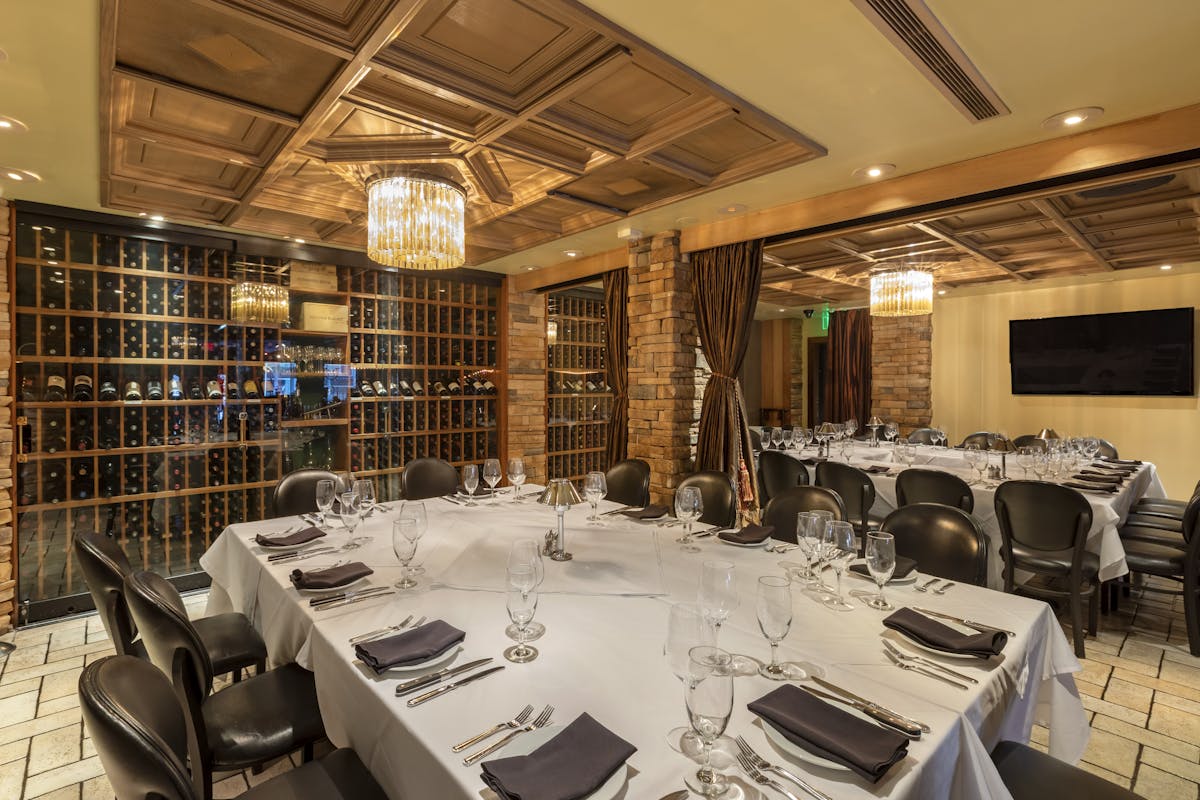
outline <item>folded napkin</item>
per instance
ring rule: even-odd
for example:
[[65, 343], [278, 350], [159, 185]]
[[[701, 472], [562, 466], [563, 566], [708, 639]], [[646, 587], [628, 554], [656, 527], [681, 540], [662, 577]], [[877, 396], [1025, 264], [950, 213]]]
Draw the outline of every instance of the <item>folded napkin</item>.
[[906, 756], [909, 739], [898, 732], [880, 727], [810, 694], [793, 685], [785, 684], [748, 705], [751, 711], [793, 743], [816, 756], [844, 765], [873, 783], [878, 782], [893, 765]]
[[814, 465], [822, 463], [829, 459], [825, 457], [809, 457], [801, 459], [801, 463], [808, 465]]
[[311, 526], [294, 533], [269, 537], [262, 534], [256, 535], [255, 540], [257, 544], [268, 547], [287, 547], [301, 545], [325, 536], [326, 534], [318, 528]]
[[342, 565], [329, 568], [313, 570], [306, 572], [299, 569], [294, 569], [290, 575], [291, 583], [298, 589], [314, 590], [321, 589], [332, 589], [347, 585], [362, 578], [373, 574], [373, 570], [361, 562], [356, 561]]
[[1097, 492], [1114, 493], [1118, 490], [1114, 487], [1098, 483], [1085, 483], [1077, 481], [1068, 480], [1063, 483], [1064, 486], [1076, 489]]
[[1077, 474], [1072, 475], [1072, 479], [1087, 482], [1112, 486], [1120, 486], [1123, 482], [1123, 477], [1114, 475], [1106, 475], [1101, 473], [1085, 471]]
[[765, 526], [753, 524], [746, 526], [740, 530], [730, 531], [723, 531], [717, 535], [721, 540], [741, 545], [758, 544], [766, 540], [774, 530], [774, 526]]
[[1002, 652], [1007, 643], [1007, 634], [1001, 631], [991, 632], [963, 633], [928, 617], [910, 608], [905, 607], [898, 610], [883, 620], [884, 625], [903, 634], [929, 648], [952, 653], [973, 655], [985, 659]]
[[881, 474], [888, 473], [891, 469], [887, 466], [883, 465], [869, 465], [861, 468], [863, 472], [871, 474]]
[[[917, 561], [903, 556], [896, 555], [896, 564], [891, 581], [893, 581], [905, 578], [917, 568]], [[867, 564], [863, 563], [852, 564], [849, 568], [851, 571], [869, 578], [871, 577]]]
[[633, 519], [644, 520], [658, 519], [664, 516], [668, 513], [668, 508], [665, 506], [651, 504], [641, 509], [631, 509], [620, 512], [626, 516]]
[[441, 620], [436, 620], [396, 635], [356, 645], [355, 650], [357, 657], [378, 673], [392, 667], [407, 666], [421, 663], [440, 655], [463, 640], [466, 634]]
[[482, 763], [482, 781], [503, 800], [575, 800], [586, 797], [600, 787], [637, 751], [636, 747], [610, 731], [588, 714], [583, 713], [550, 740], [527, 755], [495, 759]]
[[1100, 459], [1100, 460], [1106, 463], [1129, 466], [1140, 466], [1144, 463], [1140, 460], [1130, 460], [1104, 457]]

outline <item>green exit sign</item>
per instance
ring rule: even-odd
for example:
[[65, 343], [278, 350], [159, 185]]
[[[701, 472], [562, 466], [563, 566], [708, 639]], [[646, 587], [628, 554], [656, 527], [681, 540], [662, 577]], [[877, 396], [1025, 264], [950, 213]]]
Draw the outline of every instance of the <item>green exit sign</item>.
[[821, 325], [822, 331], [828, 331], [830, 322], [830, 310], [828, 306], [826, 306], [822, 309], [821, 318]]

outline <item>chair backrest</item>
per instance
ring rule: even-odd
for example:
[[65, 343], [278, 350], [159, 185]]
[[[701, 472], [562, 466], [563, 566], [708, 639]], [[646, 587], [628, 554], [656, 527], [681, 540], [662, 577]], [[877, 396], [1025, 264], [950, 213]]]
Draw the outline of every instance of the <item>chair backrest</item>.
[[764, 451], [759, 454], [757, 473], [761, 495], [761, 501], [764, 505], [773, 497], [790, 488], [809, 484], [810, 480], [808, 472], [804, 464], [794, 457], [782, 451]]
[[136, 571], [127, 576], [125, 583], [125, 593], [131, 614], [141, 634], [149, 659], [170, 678], [181, 699], [198, 705], [211, 693], [213, 678], [213, 668], [207, 649], [188, 617], [180, 595], [173, 585], [160, 575], [147, 571]]
[[897, 478], [896, 486], [897, 504], [900, 507], [916, 503], [938, 503], [959, 508], [970, 514], [974, 508], [974, 497], [970, 486], [960, 477], [944, 471], [918, 468], [911, 468], [902, 471]]
[[762, 450], [762, 434], [757, 430], [751, 427], [749, 430], [752, 448], [756, 452]]
[[187, 766], [189, 739], [186, 719], [168, 678], [152, 664], [132, 656], [118, 655], [104, 658], [87, 666], [79, 677], [78, 690], [82, 717], [117, 800], [193, 800], [197, 797]]
[[316, 488], [319, 480], [333, 480], [336, 486], [339, 482], [338, 476], [331, 471], [320, 469], [300, 469], [284, 475], [274, 488], [272, 502], [274, 516], [293, 516], [317, 511], [316, 496]]
[[1032, 447], [1045, 452], [1048, 448], [1046, 440], [1035, 434], [1025, 434], [1017, 437], [1013, 440], [1012, 445], [1014, 449], [1019, 449], [1025, 447]]
[[646, 461], [639, 459], [625, 459], [614, 464], [606, 473], [607, 494], [606, 499], [629, 506], [646, 507], [650, 501], [650, 467]]
[[983, 450], [1011, 451], [1013, 447], [1012, 443], [1008, 439], [997, 433], [985, 431], [978, 431], [967, 436], [959, 446], [963, 448], [971, 446], [976, 446]]
[[915, 444], [930, 445], [934, 444], [934, 429], [926, 427], [927, 428], [919, 428], [912, 431], [907, 438], [910, 443]]
[[700, 488], [703, 501], [703, 512], [699, 521], [710, 525], [731, 526], [736, 522], [737, 516], [736, 494], [731, 480], [725, 473], [714, 470], [704, 470], [685, 477], [676, 488], [676, 493], [684, 487], [695, 486]]
[[407, 463], [402, 474], [402, 490], [406, 500], [419, 500], [453, 494], [457, 491], [459, 480], [457, 471], [449, 462], [433, 457], [421, 457]]
[[772, 498], [763, 512], [763, 524], [774, 526], [773, 538], [793, 543], [797, 542], [797, 515], [802, 512], [822, 510], [832, 512], [834, 521], [846, 519], [845, 509], [839, 496], [832, 490], [816, 486], [798, 486], [784, 490]]
[[995, 492], [995, 506], [1003, 540], [1002, 551], [1007, 551], [1015, 541], [1034, 550], [1058, 551], [1076, 548], [1081, 551], [1092, 522], [1091, 506], [1081, 493], [1071, 488], [1041, 481], [1015, 480], [1002, 483]]
[[124, 597], [124, 583], [126, 576], [132, 572], [132, 568], [124, 551], [114, 538], [98, 533], [81, 531], [74, 534], [73, 547], [77, 561], [101, 620], [118, 655], [144, 655], [135, 645], [136, 630]]
[[1119, 458], [1118, 450], [1112, 443], [1104, 439], [1097, 439], [1099, 446], [1099, 455], [1102, 457], [1115, 459]]
[[860, 528], [860, 536], [866, 523], [868, 513], [876, 498], [875, 487], [867, 473], [850, 465], [833, 461], [826, 461], [818, 464], [816, 470], [816, 484], [832, 490], [838, 494], [844, 506], [846, 519]]
[[955, 507], [936, 503], [916, 503], [899, 508], [889, 514], [882, 524], [880, 529], [893, 535], [897, 554], [917, 561], [919, 572], [954, 581], [982, 586], [987, 586], [987, 568], [988, 542], [980, 525], [971, 515]]

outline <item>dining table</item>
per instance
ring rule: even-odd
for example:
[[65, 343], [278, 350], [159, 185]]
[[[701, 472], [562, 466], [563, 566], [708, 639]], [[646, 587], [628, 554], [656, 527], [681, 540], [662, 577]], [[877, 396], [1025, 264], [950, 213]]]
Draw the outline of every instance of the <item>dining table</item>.
[[[418, 544], [416, 586], [342, 605], [315, 606], [293, 586], [288, 574], [353, 559], [374, 570], [358, 588], [391, 586], [402, 574], [391, 543], [394, 521], [413, 512], [403, 500], [377, 505], [352, 533], [331, 521], [317, 544], [334, 552], [272, 563], [255, 538], [296, 530], [307, 523], [296, 516], [230, 525], [200, 560], [212, 579], [208, 613], [245, 612], [265, 638], [273, 665], [294, 661], [313, 671], [327, 734], [335, 745], [353, 747], [392, 800], [494, 798], [481, 779], [480, 765], [467, 766], [452, 745], [516, 715], [524, 706], [553, 707], [552, 725], [565, 726], [584, 712], [637, 748], [608, 792], [592, 794], [593, 799], [656, 800], [684, 787], [684, 777], [698, 767], [668, 732], [688, 725], [684, 688], [663, 658], [668, 616], [674, 602], [695, 602], [702, 564], [711, 560], [732, 564], [739, 603], [718, 631], [720, 648], [766, 662], [770, 650], [756, 620], [756, 583], [761, 575], [797, 576], [797, 553], [772, 538], [757, 546], [737, 546], [712, 535], [695, 539], [701, 552], [685, 552], [678, 541], [682, 528], [674, 519], [636, 520], [615, 512], [623, 507], [601, 500], [596, 523], [587, 520], [587, 505], [572, 507], [565, 515], [564, 539], [571, 561], [545, 560], [535, 620], [547, 629], [533, 644], [540, 653], [531, 663], [507, 663], [506, 560], [512, 543], [525, 538], [541, 543], [556, 524], [555, 511], [532, 500], [539, 488], [526, 486], [523, 499], [504, 492], [470, 507], [460, 497], [425, 499], [428, 529]], [[1028, 741], [1034, 722], [1049, 726], [1049, 753], [1073, 764], [1086, 748], [1090, 728], [1072, 676], [1081, 668], [1051, 608], [1042, 601], [959, 584], [941, 594], [920, 591], [920, 566], [910, 579], [888, 583], [885, 595], [896, 608], [920, 606], [1012, 631], [1001, 655], [986, 660], [924, 653], [882, 625], [887, 613], [865, 605], [876, 583], [847, 572], [842, 582], [852, 609], [838, 612], [824, 602], [823, 590], [792, 582], [793, 622], [779, 649], [781, 658], [844, 689], [926, 724], [930, 730], [909, 744], [907, 754], [875, 784], [843, 768], [803, 758], [774, 744], [747, 706], [782, 684], [754, 673], [734, 681], [734, 708], [725, 734], [741, 737], [762, 756], [793, 771], [820, 791], [837, 798], [1009, 798], [987, 753], [1001, 740]], [[394, 692], [398, 683], [423, 671], [375, 673], [356, 655], [351, 638], [418, 617], [444, 621], [467, 634], [445, 667], [485, 658], [503, 669], [414, 708]], [[887, 639], [904, 651], [923, 655], [976, 681], [958, 686], [895, 665], [884, 650]], [[714, 765], [731, 778], [733, 797], [782, 797], [773, 789], [752, 783], [734, 762], [728, 740], [714, 749]], [[809, 678], [791, 683], [813, 687]]]
[[[995, 491], [1005, 479], [1037, 479], [1033, 473], [1020, 469], [1012, 452], [1003, 457], [998, 451], [987, 451], [988, 466], [1001, 471], [1002, 478], [981, 476], [966, 462], [964, 449], [924, 445], [913, 446], [911, 464], [899, 462], [893, 445], [883, 442], [876, 445], [852, 440], [844, 446], [832, 443], [827, 458], [864, 469], [875, 488], [875, 501], [869, 513], [871, 519], [881, 521], [899, 506], [896, 489], [897, 476], [907, 467], [945, 471], [968, 481], [974, 500], [972, 515], [980, 524], [988, 540], [988, 586], [998, 590], [1003, 588], [1002, 536], [995, 506]], [[1087, 534], [1086, 550], [1096, 553], [1100, 562], [1099, 579], [1106, 582], [1129, 573], [1119, 530], [1134, 503], [1143, 498], [1164, 498], [1167, 494], [1153, 462], [1142, 461], [1114, 492], [1098, 489], [1080, 492], [1092, 509], [1092, 522]], [[808, 448], [791, 447], [783, 451], [805, 464], [815, 483], [816, 446]]]

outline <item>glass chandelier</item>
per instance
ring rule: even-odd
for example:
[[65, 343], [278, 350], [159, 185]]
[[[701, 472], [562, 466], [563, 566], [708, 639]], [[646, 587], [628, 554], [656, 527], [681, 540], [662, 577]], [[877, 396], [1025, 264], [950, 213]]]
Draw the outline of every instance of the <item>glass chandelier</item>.
[[425, 270], [456, 269], [464, 263], [465, 217], [465, 195], [460, 187], [443, 179], [421, 175], [399, 175], [376, 178], [367, 184], [368, 202], [368, 257], [374, 261], [386, 266]]
[[290, 321], [289, 302], [290, 298], [289, 291], [285, 286], [247, 281], [232, 285], [230, 309], [233, 322], [240, 324], [256, 323], [266, 325], [284, 324]]
[[891, 317], [924, 315], [932, 313], [933, 285], [933, 276], [931, 272], [914, 269], [897, 269], [872, 274], [870, 280], [870, 312], [872, 316]]

